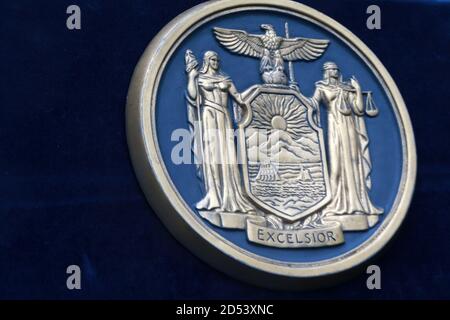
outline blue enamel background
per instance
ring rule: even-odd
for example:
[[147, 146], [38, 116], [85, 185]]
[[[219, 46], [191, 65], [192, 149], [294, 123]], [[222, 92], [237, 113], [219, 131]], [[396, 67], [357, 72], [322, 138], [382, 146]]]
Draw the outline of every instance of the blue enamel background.
[[[334, 61], [340, 66], [344, 79], [356, 76], [364, 90], [373, 90], [375, 101], [381, 112], [376, 118], [367, 118], [366, 123], [369, 136], [371, 157], [373, 165], [371, 199], [374, 204], [384, 208], [385, 213], [379, 223], [373, 228], [365, 232], [345, 232], [345, 244], [335, 247], [315, 249], [283, 249], [264, 247], [247, 242], [245, 231], [221, 229], [210, 225], [212, 229], [225, 238], [252, 253], [273, 259], [290, 262], [308, 262], [332, 258], [351, 250], [365, 241], [373, 234], [392, 207], [400, 183], [402, 164], [402, 150], [400, 134], [396, 118], [388, 99], [381, 85], [366, 65], [347, 45], [327, 31], [309, 22], [296, 17], [281, 13], [257, 11], [246, 11], [218, 18], [203, 25], [182, 42], [170, 59], [163, 73], [157, 95], [156, 118], [157, 134], [162, 156], [170, 176], [179, 193], [195, 212], [194, 205], [202, 196], [201, 186], [195, 175], [194, 165], [174, 165], [171, 160], [172, 149], [179, 141], [171, 141], [172, 132], [179, 128], [187, 128], [186, 105], [184, 98], [186, 79], [184, 69], [184, 54], [187, 49], [191, 49], [200, 62], [204, 51], [211, 50], [217, 51], [221, 59], [221, 70], [232, 78], [239, 91], [243, 91], [252, 85], [261, 83], [259, 72], [259, 60], [252, 58], [231, 54], [220, 46], [213, 36], [212, 27], [217, 26], [236, 29], [243, 29], [250, 33], [262, 34], [259, 26], [263, 23], [272, 24], [279, 35], [283, 35], [285, 22], [289, 23], [291, 37], [297, 36], [328, 39], [332, 42], [323, 57], [316, 61], [308, 63], [302, 62], [294, 63], [296, 78], [304, 95], [311, 96], [314, 90], [314, 83], [322, 78], [321, 66], [326, 61]], [[322, 111], [322, 122], [326, 133], [325, 112]]]

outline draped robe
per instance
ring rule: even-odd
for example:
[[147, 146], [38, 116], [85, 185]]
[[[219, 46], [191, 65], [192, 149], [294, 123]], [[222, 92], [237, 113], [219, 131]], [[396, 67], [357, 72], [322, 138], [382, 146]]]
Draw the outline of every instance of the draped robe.
[[229, 213], [247, 213], [254, 210], [253, 206], [247, 200], [242, 189], [234, 139], [234, 131], [228, 109], [228, 98], [231, 79], [221, 74], [209, 75], [200, 72], [197, 82], [197, 102], [188, 100], [190, 107], [189, 118], [195, 118], [192, 106], [199, 107], [200, 114], [199, 125], [200, 134], [195, 131], [197, 149], [201, 156], [200, 175], [204, 183], [205, 195], [195, 206], [199, 210]]
[[381, 214], [383, 210], [373, 205], [368, 193], [371, 187], [370, 173], [371, 169], [371, 161], [368, 147], [369, 141], [364, 120], [364, 110], [356, 103], [355, 94], [348, 85], [341, 82], [337, 84], [330, 84], [325, 81], [321, 81], [316, 84], [316, 89], [312, 100], [317, 109], [322, 102], [326, 107], [328, 112], [328, 150], [330, 177], [330, 185], [332, 196], [332, 200], [323, 210], [324, 215], [364, 214], [373, 215]]

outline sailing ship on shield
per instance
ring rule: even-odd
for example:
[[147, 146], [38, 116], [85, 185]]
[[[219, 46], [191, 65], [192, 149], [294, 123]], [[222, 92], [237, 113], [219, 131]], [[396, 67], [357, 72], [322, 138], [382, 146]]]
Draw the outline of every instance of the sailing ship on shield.
[[[296, 61], [314, 61], [323, 55], [329, 44], [328, 39], [290, 38], [287, 22], [285, 38], [278, 36], [273, 26], [266, 24], [260, 26], [266, 33], [253, 36], [245, 31], [215, 27], [212, 32], [219, 43], [232, 53], [260, 59], [260, 74], [263, 83], [254, 85], [242, 92], [238, 91], [231, 78], [220, 71], [220, 56], [214, 51], [205, 51], [201, 67], [191, 50], [186, 51], [187, 90], [186, 95], [189, 125], [193, 136], [192, 147], [198, 174], [205, 195], [194, 205], [200, 216], [219, 228], [246, 229], [248, 240], [262, 245], [285, 248], [317, 247], [339, 245], [345, 241], [343, 231], [362, 231], [374, 226], [383, 210], [375, 206], [369, 198], [371, 165], [369, 150], [369, 139], [365, 125], [365, 116], [375, 117], [378, 113], [370, 92], [363, 91], [355, 77], [344, 83], [337, 63], [328, 62], [323, 65], [324, 78], [316, 83], [316, 89], [313, 97], [304, 97], [296, 83], [292, 63]], [[320, 107], [324, 106], [328, 114], [328, 131], [327, 144], [320, 122]], [[233, 100], [234, 120], [229, 111], [229, 99]], [[238, 138], [235, 144], [233, 119], [238, 129]], [[287, 60], [289, 76], [284, 72]]]

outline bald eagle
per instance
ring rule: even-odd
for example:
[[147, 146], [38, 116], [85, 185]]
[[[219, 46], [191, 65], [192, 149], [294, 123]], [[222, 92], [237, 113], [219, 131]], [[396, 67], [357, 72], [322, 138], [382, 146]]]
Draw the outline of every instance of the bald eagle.
[[[293, 38], [284, 38], [277, 35], [272, 25], [266, 24], [262, 24], [261, 29], [265, 30], [265, 34], [261, 35], [257, 35], [249, 34], [242, 30], [227, 29], [217, 27], [213, 28], [215, 36], [219, 42], [231, 52], [261, 59], [260, 65], [260, 69], [263, 79], [266, 83], [278, 83], [285, 84], [287, 81], [284, 72], [284, 60], [291, 61], [301, 60], [310, 61], [319, 58], [328, 47], [329, 41], [325, 40], [304, 38], [299, 37]], [[275, 74], [276, 79], [272, 78]]]

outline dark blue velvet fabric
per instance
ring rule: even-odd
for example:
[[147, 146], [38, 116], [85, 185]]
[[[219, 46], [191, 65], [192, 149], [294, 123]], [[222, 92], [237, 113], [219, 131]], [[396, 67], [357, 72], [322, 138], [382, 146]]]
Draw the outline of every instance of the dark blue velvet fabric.
[[[129, 82], [135, 65], [150, 40], [172, 18], [201, 1], [131, 1], [95, 0], [61, 1], [3, 0], [0, 5], [0, 115], [0, 298], [295, 298], [360, 298], [379, 299], [450, 298], [450, 199], [450, 152], [448, 148], [450, 85], [447, 75], [450, 65], [450, 3], [446, 1], [302, 1], [345, 25], [371, 48], [391, 73], [405, 99], [414, 127], [418, 153], [418, 174], [415, 195], [403, 227], [388, 249], [377, 261], [382, 270], [382, 291], [368, 291], [364, 274], [333, 288], [300, 293], [276, 292], [241, 283], [213, 269], [195, 257], [172, 237], [147, 204], [134, 176], [126, 144], [124, 110]], [[81, 291], [66, 290], [66, 266], [77, 263], [83, 270]], [[82, 31], [66, 30], [66, 7], [74, 2], [82, 9]], [[371, 31], [365, 27], [367, 6], [374, 3], [380, 5], [382, 12], [382, 30]]]

